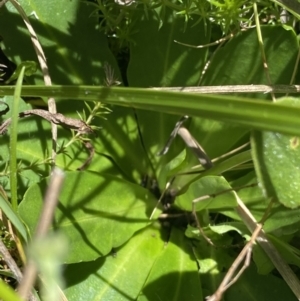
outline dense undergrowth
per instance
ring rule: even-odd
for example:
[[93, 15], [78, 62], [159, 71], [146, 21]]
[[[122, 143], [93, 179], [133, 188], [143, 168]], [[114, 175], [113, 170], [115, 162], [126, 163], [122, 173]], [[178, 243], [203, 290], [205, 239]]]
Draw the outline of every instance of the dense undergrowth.
[[[22, 14], [16, 1], [9, 1], [0, 9], [1, 47], [1, 141], [0, 145], [1, 189], [0, 197], [2, 242], [1, 246], [0, 295], [3, 300], [19, 300], [20, 296], [12, 290], [18, 287], [22, 298], [31, 290], [33, 300], [168, 300], [211, 300], [296, 300], [299, 296], [299, 207], [298, 132], [300, 111], [295, 83], [299, 83], [299, 12], [286, 4], [269, 1], [112, 1], [33, 1], [20, 1]], [[244, 89], [224, 95], [213, 91], [212, 95], [184, 92], [189, 87], [223, 87], [243, 85]], [[11, 262], [24, 272], [25, 281], [30, 278], [27, 273], [31, 260], [38, 273], [39, 283], [33, 288], [20, 279]], [[57, 177], [62, 181], [62, 188], [49, 203], [59, 200], [53, 216], [48, 211], [42, 215], [48, 203], [45, 193], [50, 184], [51, 191], [58, 190]], [[45, 56], [31, 40], [34, 33], [29, 34], [24, 23], [27, 15], [30, 29], [35, 32]], [[229, 285], [245, 261], [247, 267], [233, 285]], [[58, 126], [57, 142], [53, 144], [55, 125]], [[159, 90], [168, 87], [179, 87], [178, 91]], [[262, 89], [260, 93], [250, 92], [253, 87]], [[6, 257], [5, 249], [12, 255], [11, 261]], [[45, 220], [51, 221], [49, 232]]]

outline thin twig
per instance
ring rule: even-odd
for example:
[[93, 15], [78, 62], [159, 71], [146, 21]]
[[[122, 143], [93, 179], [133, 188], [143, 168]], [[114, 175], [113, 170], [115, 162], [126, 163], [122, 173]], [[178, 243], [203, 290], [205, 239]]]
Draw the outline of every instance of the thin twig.
[[[48, 230], [53, 220], [54, 212], [58, 202], [58, 198], [63, 182], [64, 178], [64, 174], [59, 168], [54, 168], [48, 188], [45, 197], [42, 210], [38, 224], [35, 233], [34, 240], [40, 239], [46, 236]], [[32, 258], [29, 258], [27, 265], [25, 266], [23, 279], [18, 288], [18, 292], [23, 299], [26, 299], [33, 285], [34, 285], [37, 274], [37, 269], [36, 264]]]

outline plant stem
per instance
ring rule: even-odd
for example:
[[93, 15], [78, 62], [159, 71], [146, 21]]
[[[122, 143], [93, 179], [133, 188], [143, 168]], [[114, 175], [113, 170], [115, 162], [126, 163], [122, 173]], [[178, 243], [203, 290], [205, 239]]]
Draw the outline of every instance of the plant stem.
[[11, 196], [11, 202], [13, 210], [16, 212], [18, 207], [17, 192], [17, 135], [18, 113], [19, 101], [21, 94], [22, 85], [25, 69], [25, 67], [22, 67], [20, 74], [18, 78], [14, 94], [12, 109], [12, 119], [10, 139], [10, 174]]

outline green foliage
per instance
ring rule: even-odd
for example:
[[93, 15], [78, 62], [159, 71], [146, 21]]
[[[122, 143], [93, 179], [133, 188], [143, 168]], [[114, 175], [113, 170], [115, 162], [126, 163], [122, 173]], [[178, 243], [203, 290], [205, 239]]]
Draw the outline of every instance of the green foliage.
[[[293, 137], [271, 132], [267, 132], [263, 133], [255, 133], [253, 136], [253, 155], [260, 180], [263, 184], [267, 194], [270, 197], [274, 197], [284, 205], [290, 208], [297, 208], [300, 204], [298, 200], [299, 190], [298, 182], [299, 172], [297, 168], [291, 173], [293, 167], [298, 166], [299, 154], [299, 138], [296, 136]], [[281, 103], [288, 103], [294, 105], [298, 105], [298, 99], [294, 98], [286, 98], [281, 99]]]
[[[123, 180], [119, 178], [106, 175], [101, 175], [89, 172], [67, 172], [63, 190], [60, 196], [60, 203], [54, 219], [54, 228], [65, 234], [69, 241], [70, 248], [66, 262], [71, 263], [94, 260], [99, 257], [108, 254], [112, 248], [117, 248], [129, 239], [134, 233], [148, 224], [147, 214], [151, 209], [151, 205], [155, 204], [155, 198], [146, 190], [139, 186]], [[41, 183], [31, 186], [27, 191], [22, 202], [19, 207], [19, 214], [33, 233], [40, 214], [43, 201], [43, 192], [46, 188], [46, 180]]]
[[6, 284], [1, 280], [0, 281], [0, 295], [2, 300], [5, 301], [20, 301], [22, 300], [18, 295], [17, 293], [13, 291], [13, 289]]
[[[144, 89], [154, 86], [162, 87], [201, 85], [267, 84], [255, 28], [240, 32], [240, 24], [253, 25], [251, 1], [150, 1], [140, 0], [125, 3], [116, 1], [40, 1], [19, 1], [29, 18], [45, 52], [52, 82], [58, 86], [44, 87], [41, 70], [33, 73], [37, 59], [22, 20], [10, 2], [0, 10], [4, 53], [18, 65], [15, 76], [23, 65], [29, 66], [21, 92], [25, 99], [16, 102], [10, 97], [22, 87], [1, 86], [2, 101], [11, 106], [14, 101], [14, 121], [18, 113], [32, 109], [31, 97], [55, 97], [59, 113], [66, 117], [80, 119], [94, 131], [89, 135], [71, 130], [64, 124], [58, 124], [58, 153], [55, 164], [65, 171], [66, 178], [50, 232], [62, 234], [58, 238], [52, 235], [40, 244], [33, 240], [30, 251], [38, 264], [41, 274], [48, 276], [48, 288], [55, 287], [55, 280], [63, 287], [59, 264], [64, 263], [64, 292], [68, 300], [200, 300], [214, 293], [250, 234], [244, 222], [236, 212], [237, 198], [233, 192], [220, 193], [238, 187], [238, 195], [258, 221], [270, 210], [263, 228], [284, 259], [299, 272], [300, 262], [296, 241], [299, 237], [299, 192], [297, 180], [299, 120], [300, 109], [297, 97], [270, 103], [270, 95], [202, 95]], [[51, 126], [47, 120], [31, 117], [18, 119], [18, 128], [8, 128], [8, 134], [1, 137], [0, 149], [1, 183], [3, 190], [0, 200], [0, 207], [25, 241], [34, 234], [40, 214], [51, 169]], [[289, 84], [293, 73], [298, 74], [297, 58], [299, 45], [295, 31], [290, 27], [280, 25], [274, 4], [259, 2], [261, 20], [267, 25], [261, 26], [262, 35], [272, 84]], [[273, 264], [259, 246], [254, 246], [252, 263], [243, 276], [225, 293], [225, 300], [266, 300], [266, 290], [271, 300], [295, 300], [284, 280], [272, 274]], [[177, 137], [166, 155], [158, 156], [179, 118], [183, 113], [193, 117], [185, 125], [211, 158], [217, 158], [251, 140], [251, 145], [243, 150], [214, 162], [213, 169], [203, 170], [194, 154]], [[177, 194], [174, 204], [160, 205], [151, 221], [149, 218], [166, 183], [175, 176], [170, 191]], [[219, 247], [209, 245], [200, 233], [191, 217], [192, 201], [208, 194], [220, 194], [194, 204], [205, 235]], [[231, 32], [237, 33], [221, 47], [194, 49], [173, 41], [203, 46]], [[169, 205], [173, 211], [163, 213], [183, 215], [178, 219], [156, 220]], [[275, 19], [271, 22], [263, 21], [271, 13]], [[8, 164], [14, 160], [18, 163], [12, 169]], [[1, 117], [3, 121], [11, 116], [9, 112]], [[269, 199], [277, 201], [269, 209]], [[9, 145], [10, 136], [17, 142]], [[199, 173], [183, 175], [192, 170]], [[120, 83], [127, 87], [114, 87]]]

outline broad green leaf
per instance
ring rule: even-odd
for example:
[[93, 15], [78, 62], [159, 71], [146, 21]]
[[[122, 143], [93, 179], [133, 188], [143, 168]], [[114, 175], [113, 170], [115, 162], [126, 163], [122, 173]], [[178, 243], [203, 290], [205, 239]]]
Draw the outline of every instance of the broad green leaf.
[[255, 264], [257, 268], [257, 273], [261, 275], [267, 275], [273, 271], [274, 270], [274, 266], [272, 262], [268, 256], [259, 244], [255, 244], [252, 250], [252, 257]]
[[136, 33], [132, 35], [133, 41], [130, 46], [130, 60], [127, 73], [130, 86], [138, 87], [165, 86], [190, 86], [197, 85], [204, 67], [206, 58], [209, 48], [195, 49], [175, 43], [175, 40], [185, 43], [198, 45], [199, 44], [208, 44], [210, 37], [210, 31], [209, 26], [205, 26], [203, 21], [194, 26], [193, 22], [186, 22], [183, 16], [179, 15], [172, 9], [165, 7], [163, 25], [160, 27], [160, 21], [154, 11], [146, 11], [142, 9], [137, 10], [135, 23]]
[[[273, 198], [277, 200], [285, 206], [291, 208], [296, 208], [300, 206], [299, 196], [300, 194], [300, 172], [298, 167], [300, 164], [300, 159], [299, 136], [286, 136], [278, 133], [268, 132], [255, 132], [252, 138], [253, 150], [253, 154], [257, 175], [263, 187], [264, 192], [267, 198]], [[280, 101], [280, 103], [298, 106], [299, 104], [299, 100], [295, 98], [285, 98]]]
[[183, 210], [192, 211], [192, 202], [198, 198], [205, 197], [209, 195], [213, 195], [221, 193], [215, 197], [209, 197], [203, 200], [199, 200], [198, 202], [195, 202], [195, 210], [200, 211], [206, 209], [221, 209], [235, 207], [237, 206], [236, 200], [232, 192], [228, 191], [232, 188], [228, 183], [223, 177], [217, 176], [208, 176], [200, 179], [191, 184], [188, 189], [186, 193], [180, 195], [176, 198], [175, 203], [178, 206]]
[[[112, 176], [95, 174], [91, 172], [67, 172], [62, 193], [59, 197], [60, 202], [57, 208], [53, 225], [53, 229], [57, 229], [64, 233], [69, 240], [70, 250], [66, 262], [70, 263], [93, 260], [110, 252], [112, 248], [118, 247], [127, 241], [136, 231], [145, 227], [149, 222], [148, 218], [152, 208], [155, 204], [155, 199], [150, 192], [141, 187]], [[43, 194], [46, 189], [46, 180], [30, 187], [26, 193], [23, 200], [19, 206], [19, 213], [30, 229], [32, 233], [36, 226], [38, 218], [40, 214], [43, 201]]]
[[[53, 0], [49, 6], [49, 1], [43, 0], [21, 0], [20, 3], [29, 19], [36, 33], [45, 53], [51, 77], [53, 83], [62, 84], [92, 84], [100, 85], [104, 83], [105, 76], [103, 67], [106, 60], [114, 69], [117, 74], [119, 72], [112, 54], [109, 49], [105, 35], [96, 28], [97, 22], [96, 18], [90, 16], [94, 8], [79, 0], [65, 1]], [[0, 28], [3, 28], [2, 34], [6, 55], [18, 64], [25, 60], [38, 61], [27, 29], [21, 17], [16, 11], [12, 4], [9, 1], [1, 10]], [[41, 71], [34, 78], [35, 83], [42, 83]]]
[[173, 228], [171, 234], [169, 242], [165, 246], [164, 250], [158, 257], [150, 273], [146, 283], [138, 299], [140, 301], [181, 300], [201, 300], [203, 299], [200, 279], [196, 260], [193, 260], [192, 247], [188, 240], [184, 236], [181, 230]]
[[[202, 85], [212, 85], [265, 84], [269, 84], [265, 73], [257, 36], [256, 28], [253, 28], [238, 34], [216, 52], [214, 57], [205, 74]], [[261, 26], [264, 45], [271, 81], [272, 84], [289, 84], [296, 61], [297, 54], [299, 46], [295, 32], [283, 28], [279, 26]], [[261, 96], [259, 98], [266, 98], [267, 96]]]
[[122, 247], [113, 250], [111, 254], [92, 262], [74, 264], [66, 266], [64, 275], [66, 282], [65, 294], [69, 301], [102, 300], [135, 300], [142, 289], [152, 267], [155, 262], [157, 257], [162, 251], [164, 243], [160, 237], [161, 235], [159, 228], [152, 226], [139, 232], [135, 235]]

